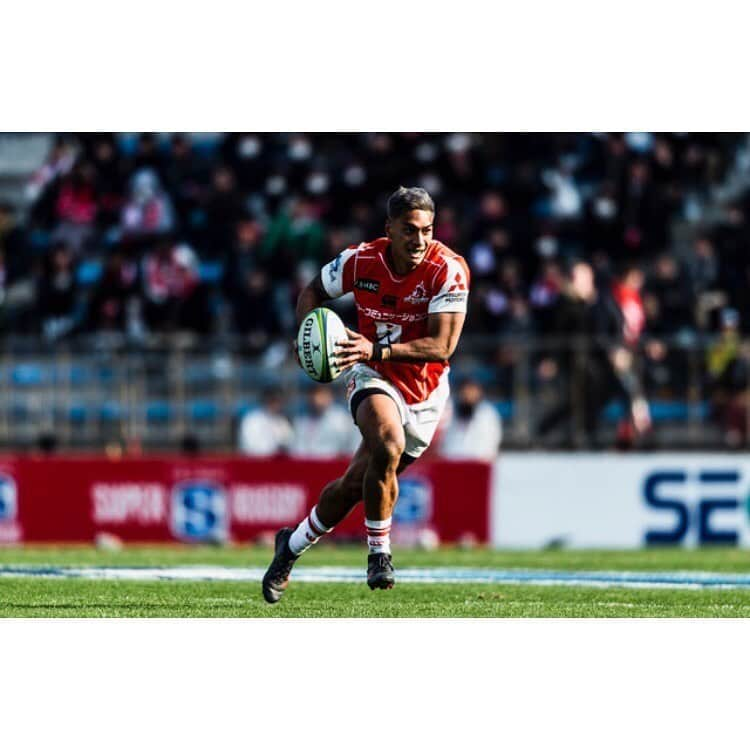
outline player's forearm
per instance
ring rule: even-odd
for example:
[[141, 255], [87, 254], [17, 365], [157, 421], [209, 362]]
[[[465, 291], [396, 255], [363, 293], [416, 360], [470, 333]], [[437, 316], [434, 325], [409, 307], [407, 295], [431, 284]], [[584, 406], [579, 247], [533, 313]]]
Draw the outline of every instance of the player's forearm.
[[456, 346], [451, 341], [440, 338], [430, 337], [425, 337], [402, 343], [395, 343], [390, 346], [390, 359], [395, 361], [412, 362], [441, 362], [451, 357]]
[[300, 325], [305, 316], [314, 309], [330, 298], [321, 294], [314, 284], [310, 284], [304, 288], [302, 292], [298, 296], [296, 308], [296, 314], [297, 324]]

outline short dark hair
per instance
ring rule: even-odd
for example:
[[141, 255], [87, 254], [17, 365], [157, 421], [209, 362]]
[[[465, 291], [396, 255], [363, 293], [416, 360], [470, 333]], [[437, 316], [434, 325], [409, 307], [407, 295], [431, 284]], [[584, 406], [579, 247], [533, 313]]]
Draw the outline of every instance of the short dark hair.
[[416, 187], [408, 188], [400, 187], [390, 195], [387, 202], [387, 216], [389, 220], [395, 219], [410, 211], [417, 210], [421, 210], [428, 211], [434, 214], [435, 208], [433, 200], [427, 191], [422, 188]]

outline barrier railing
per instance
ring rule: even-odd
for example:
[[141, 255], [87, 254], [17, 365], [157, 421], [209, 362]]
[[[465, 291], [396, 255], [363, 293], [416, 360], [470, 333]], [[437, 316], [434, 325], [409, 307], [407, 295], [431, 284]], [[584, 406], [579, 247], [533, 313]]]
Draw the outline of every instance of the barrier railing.
[[[235, 447], [238, 419], [258, 404], [264, 387], [274, 385], [282, 387], [290, 413], [303, 408], [305, 391], [311, 383], [291, 360], [283, 342], [263, 353], [251, 352], [240, 339], [155, 339], [135, 348], [122, 339], [97, 337], [50, 345], [27, 339], [6, 340], [0, 349], [0, 447], [31, 448], [42, 439], [64, 450], [108, 448], [115, 452], [131, 445], [147, 450], [179, 447], [186, 436], [193, 436], [207, 450], [230, 450]], [[629, 444], [631, 437], [621, 389], [640, 388], [651, 406], [653, 429], [635, 442], [647, 449], [740, 448], [748, 444], [750, 348], [747, 343], [726, 338], [676, 338], [653, 342], [632, 352], [619, 352], [604, 341], [600, 350], [585, 340], [499, 337], [465, 335], [451, 364], [453, 387], [465, 377], [477, 378], [503, 418], [503, 446], [513, 449], [541, 448], [576, 449]], [[602, 363], [604, 355], [618, 361], [614, 370]], [[344, 382], [330, 385], [342, 401]]]

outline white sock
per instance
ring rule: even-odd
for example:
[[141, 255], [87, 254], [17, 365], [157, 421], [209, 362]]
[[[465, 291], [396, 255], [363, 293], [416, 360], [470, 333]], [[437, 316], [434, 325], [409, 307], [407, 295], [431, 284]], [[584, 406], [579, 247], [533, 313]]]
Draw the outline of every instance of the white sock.
[[368, 549], [370, 554], [377, 553], [391, 554], [390, 539], [390, 533], [392, 517], [382, 520], [375, 520], [365, 519], [365, 526], [367, 534]]
[[321, 523], [317, 513], [317, 506], [315, 506], [307, 517], [301, 521], [289, 539], [289, 547], [294, 555], [299, 555], [317, 542], [320, 537], [332, 530]]

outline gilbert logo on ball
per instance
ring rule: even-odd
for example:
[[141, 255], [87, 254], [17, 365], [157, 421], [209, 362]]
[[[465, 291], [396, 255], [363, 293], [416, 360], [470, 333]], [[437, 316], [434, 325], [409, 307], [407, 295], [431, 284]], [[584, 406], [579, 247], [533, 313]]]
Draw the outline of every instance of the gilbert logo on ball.
[[336, 353], [336, 342], [347, 338], [344, 324], [336, 313], [326, 308], [315, 308], [302, 320], [297, 337], [297, 346], [299, 359], [303, 369], [310, 378], [318, 382], [330, 382], [340, 375], [341, 371], [336, 365], [335, 359]]

